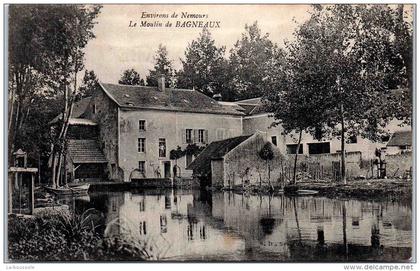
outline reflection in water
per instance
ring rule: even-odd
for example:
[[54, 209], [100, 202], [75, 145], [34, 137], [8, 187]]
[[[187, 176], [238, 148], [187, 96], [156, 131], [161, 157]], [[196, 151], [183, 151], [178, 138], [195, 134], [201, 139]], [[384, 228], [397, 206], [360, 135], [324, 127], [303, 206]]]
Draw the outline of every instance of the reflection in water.
[[329, 199], [320, 197], [297, 197], [246, 195], [227, 192], [211, 193], [199, 191], [166, 190], [164, 191], [145, 190], [133, 192], [91, 193], [90, 201], [73, 199], [73, 208], [80, 213], [89, 208], [94, 208], [102, 213], [107, 227], [102, 229], [105, 236], [119, 235], [153, 245], [153, 251], [159, 259], [166, 260], [284, 261], [406, 261], [411, 257], [412, 237], [411, 221], [412, 213], [410, 203], [383, 202]]

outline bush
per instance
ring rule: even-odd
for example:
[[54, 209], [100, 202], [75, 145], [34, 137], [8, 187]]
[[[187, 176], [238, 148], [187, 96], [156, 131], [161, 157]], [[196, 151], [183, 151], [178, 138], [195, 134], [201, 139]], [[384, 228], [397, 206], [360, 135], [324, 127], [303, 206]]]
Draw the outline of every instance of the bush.
[[81, 215], [59, 214], [55, 214], [38, 217], [32, 217], [28, 218], [22, 217], [10, 216], [8, 223], [8, 245], [9, 259], [13, 261], [60, 261], [125, 260], [141, 261], [151, 257], [144, 247], [118, 237], [109, 238], [105, 237], [96, 230], [99, 226], [97, 222], [100, 221], [100, 217], [90, 209]]

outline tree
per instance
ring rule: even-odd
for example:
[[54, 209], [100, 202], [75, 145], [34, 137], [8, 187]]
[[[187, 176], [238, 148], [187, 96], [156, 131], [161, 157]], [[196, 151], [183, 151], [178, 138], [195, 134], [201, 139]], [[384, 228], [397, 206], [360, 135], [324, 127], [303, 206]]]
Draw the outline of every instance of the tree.
[[148, 86], [158, 86], [158, 81], [157, 81], [160, 76], [165, 76], [165, 83], [166, 87], [172, 87], [175, 85], [174, 74], [174, 70], [172, 67], [172, 61], [168, 57], [168, 53], [166, 47], [159, 43], [159, 47], [154, 58], [155, 62], [154, 69], [149, 71], [149, 75], [145, 78]]
[[308, 72], [310, 72], [306, 57], [312, 53], [307, 51], [307, 48], [298, 44], [288, 44], [287, 49], [288, 54], [285, 58], [281, 69], [277, 69], [277, 87], [270, 88], [265, 94], [263, 101], [268, 111], [273, 113], [274, 119], [272, 126], [282, 125], [284, 134], [296, 133], [298, 136], [294, 159], [292, 184], [296, 183], [297, 158], [299, 153], [303, 133], [308, 132], [317, 137], [320, 125], [325, 122], [323, 108], [319, 106], [323, 97], [319, 95], [317, 85], [308, 80]]
[[280, 67], [283, 57], [283, 51], [276, 46], [269, 38], [268, 34], [262, 35], [261, 31], [256, 21], [251, 25], [245, 25], [245, 31], [240, 40], [238, 40], [230, 52], [229, 62], [231, 71], [231, 89], [234, 89], [238, 98], [243, 99], [260, 97], [272, 86], [276, 76], [276, 72]]
[[141, 83], [140, 74], [136, 71], [133, 69], [126, 69], [121, 76], [120, 80], [118, 82], [119, 84], [128, 85], [140, 85]]
[[215, 94], [221, 93], [224, 100], [233, 100], [234, 97], [232, 93], [228, 91], [229, 76], [228, 75], [228, 62], [224, 57], [225, 47], [217, 47], [208, 29], [204, 28], [197, 39], [192, 41], [185, 50], [185, 58], [182, 62], [182, 68], [178, 73], [178, 85], [183, 88], [193, 88], [198, 90], [211, 97]]
[[[270, 175], [271, 169], [269, 165], [269, 161], [271, 161], [274, 157], [274, 153], [270, 142], [267, 142], [258, 153], [261, 159], [265, 160], [268, 172], [268, 179], [270, 188], [273, 189], [272, 185], [271, 184], [271, 180]], [[261, 187], [261, 182], [260, 185]]]
[[99, 86], [99, 82], [97, 77], [93, 70], [87, 71], [89, 70], [85, 70], [85, 71], [82, 83], [78, 90], [77, 100], [79, 100], [86, 97], [91, 97]]
[[[62, 105], [63, 121], [60, 132], [57, 137], [53, 139], [53, 152], [52, 180], [55, 185], [61, 168], [62, 158], [62, 151], [65, 141], [69, 118], [77, 89], [77, 72], [83, 68], [83, 49], [89, 40], [94, 37], [92, 30], [94, 25], [94, 20], [100, 12], [101, 6], [92, 5], [10, 5], [9, 23], [10, 27], [9, 38], [9, 95], [11, 107], [9, 123], [10, 131], [9, 136], [11, 144], [8, 149], [13, 152], [16, 142], [23, 142], [22, 138], [30, 135], [33, 131], [34, 123], [28, 121], [32, 115], [28, 112], [34, 113], [42, 100], [43, 96], [62, 97], [62, 101], [54, 104]], [[42, 121], [40, 125], [46, 125]]]
[[38, 28], [39, 18], [34, 7], [29, 5], [11, 5], [9, 9], [8, 54], [9, 76], [8, 89], [9, 93], [8, 132], [8, 155], [9, 165], [11, 162], [11, 154], [15, 151], [17, 142], [21, 135], [21, 130], [26, 124], [26, 117], [31, 107], [30, 102], [37, 93], [41, 91], [45, 84], [44, 75], [38, 71], [39, 67], [43, 65], [40, 59], [47, 53], [44, 42], [42, 44], [41, 34]]
[[[383, 101], [383, 97], [390, 95], [389, 88], [386, 84], [392, 64], [388, 49], [393, 46], [392, 33], [378, 21], [385, 19], [390, 22], [386, 16], [392, 17], [392, 9], [386, 6], [373, 7], [362, 5], [331, 5], [323, 8], [318, 6], [312, 11], [310, 19], [299, 27], [295, 33], [296, 41], [290, 47], [294, 56], [302, 60], [297, 62], [299, 66], [293, 68], [302, 73], [301, 88], [309, 90], [302, 92], [302, 102], [315, 102], [319, 114], [319, 128], [325, 136], [332, 135], [341, 139], [341, 176], [343, 183], [346, 183], [345, 158], [345, 147], [346, 137], [360, 135], [374, 140], [377, 135], [391, 118], [395, 116], [395, 112], [390, 112]], [[313, 115], [315, 111], [308, 111]]]

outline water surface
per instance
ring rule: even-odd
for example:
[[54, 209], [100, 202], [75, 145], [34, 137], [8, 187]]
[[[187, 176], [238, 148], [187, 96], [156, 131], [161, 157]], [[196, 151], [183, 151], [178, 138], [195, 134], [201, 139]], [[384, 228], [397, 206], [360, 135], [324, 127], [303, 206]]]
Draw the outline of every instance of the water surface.
[[72, 200], [71, 206], [80, 213], [89, 208], [94, 208], [103, 214], [104, 226], [101, 232], [107, 236], [120, 236], [147, 244], [148, 248], [157, 260], [182, 261], [315, 261], [319, 262], [366, 261], [409, 261], [412, 249], [412, 215], [411, 202], [396, 202], [334, 199], [312, 196], [298, 197], [245, 195], [228, 192], [214, 192], [171, 190], [145, 190], [133, 192], [102, 192], [90, 193], [88, 197]]

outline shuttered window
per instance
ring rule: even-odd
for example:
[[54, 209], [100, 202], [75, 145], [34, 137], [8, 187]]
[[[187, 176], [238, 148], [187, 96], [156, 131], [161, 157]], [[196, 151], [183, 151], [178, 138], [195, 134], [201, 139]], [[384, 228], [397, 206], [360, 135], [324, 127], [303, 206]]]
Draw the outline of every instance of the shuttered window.
[[208, 130], [202, 129], [185, 129], [182, 134], [182, 142], [187, 144], [194, 143], [201, 143], [205, 144], [208, 143]]

